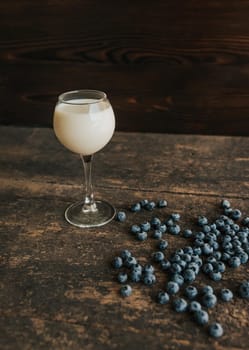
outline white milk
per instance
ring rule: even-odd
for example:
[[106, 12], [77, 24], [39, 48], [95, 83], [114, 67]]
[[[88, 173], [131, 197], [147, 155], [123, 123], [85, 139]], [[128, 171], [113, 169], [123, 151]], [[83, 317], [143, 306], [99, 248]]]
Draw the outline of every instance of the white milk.
[[[93, 103], [98, 101], [97, 100], [89, 99], [81, 99], [79, 100], [75, 100], [67, 101], [67, 103], [61, 103], [56, 105], [54, 115], [54, 130], [57, 137], [64, 146], [73, 152], [85, 155], [91, 155], [103, 148], [108, 143], [112, 136], [115, 128], [115, 120], [114, 113], [111, 106], [105, 102]], [[82, 103], [80, 104], [74, 104], [76, 103]]]

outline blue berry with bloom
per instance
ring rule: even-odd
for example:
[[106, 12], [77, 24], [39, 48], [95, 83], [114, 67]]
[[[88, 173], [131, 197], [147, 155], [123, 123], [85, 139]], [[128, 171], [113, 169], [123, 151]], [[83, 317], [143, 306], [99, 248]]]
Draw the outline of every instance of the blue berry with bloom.
[[233, 256], [229, 259], [228, 263], [230, 267], [236, 268], [240, 266], [241, 265], [241, 261], [239, 257], [235, 256]]
[[202, 297], [201, 301], [203, 306], [207, 307], [208, 308], [212, 308], [216, 305], [217, 301], [217, 296], [216, 298], [215, 294], [204, 294]]
[[143, 278], [143, 282], [144, 284], [149, 286], [155, 283], [156, 281], [156, 276], [153, 274], [146, 274], [141, 278]]
[[183, 271], [183, 276], [186, 283], [190, 283], [194, 281], [196, 279], [196, 275], [194, 271], [191, 269], [187, 269]]
[[131, 256], [127, 258], [124, 263], [126, 267], [131, 268], [133, 268], [131, 267], [137, 264], [137, 261], [135, 257]]
[[187, 310], [188, 304], [186, 300], [182, 298], [176, 298], [173, 302], [173, 306], [175, 311], [180, 313], [181, 312], [185, 312]]
[[117, 277], [119, 283], [126, 283], [126, 282], [128, 279], [128, 275], [124, 272], [120, 272]]
[[168, 204], [166, 200], [164, 199], [160, 199], [162, 200], [159, 200], [157, 204], [158, 208], [162, 208], [167, 207]]
[[124, 222], [126, 219], [126, 213], [123, 211], [119, 211], [116, 216], [116, 220], [120, 222]]
[[137, 270], [132, 270], [130, 274], [130, 280], [133, 282], [139, 282], [141, 280], [142, 276], [142, 272]]
[[142, 208], [143, 208], [150, 202], [146, 199], [144, 199], [140, 201], [140, 204]]
[[147, 232], [144, 231], [136, 233], [136, 239], [140, 241], [145, 241], [146, 240], [148, 236]]
[[183, 232], [183, 237], [188, 238], [192, 237], [193, 235], [192, 231], [189, 229], [185, 229]]
[[126, 250], [122, 250], [120, 255], [123, 260], [127, 260], [126, 259], [132, 256], [132, 254], [129, 250], [125, 249]]
[[209, 335], [214, 338], [218, 338], [222, 336], [224, 332], [223, 329], [223, 328], [220, 323], [214, 322], [216, 323], [212, 323], [209, 327]]
[[224, 289], [221, 289], [220, 294], [221, 300], [227, 302], [232, 300], [233, 298], [233, 294], [231, 290], [226, 288], [222, 288]]
[[197, 222], [199, 226], [203, 226], [208, 224], [208, 219], [204, 216], [200, 216], [197, 218]]
[[159, 251], [158, 251], [154, 253], [153, 254], [153, 259], [154, 261], [159, 263], [160, 262], [164, 260], [164, 256], [163, 252]]
[[198, 294], [198, 291], [196, 287], [191, 285], [190, 285], [186, 287], [185, 290], [185, 294], [187, 298], [191, 300], [195, 299]]
[[188, 309], [190, 312], [194, 312], [193, 313], [202, 309], [202, 307], [200, 303], [196, 301], [191, 301], [189, 304]]
[[181, 230], [179, 225], [175, 224], [172, 225], [168, 227], [168, 232], [173, 235], [177, 235], [179, 234]]
[[171, 265], [170, 261], [166, 259], [164, 259], [164, 260], [160, 262], [160, 266], [162, 270], [166, 271], [170, 269]]
[[182, 286], [184, 283], [184, 279], [182, 275], [178, 273], [174, 273], [171, 277], [171, 281], [175, 282], [176, 283], [180, 286]]
[[234, 220], [237, 220], [241, 218], [242, 214], [240, 210], [239, 209], [235, 209], [230, 213], [230, 217]]
[[140, 225], [141, 232], [142, 231], [148, 232], [151, 228], [151, 224], [147, 221], [145, 222]]
[[198, 310], [194, 312], [194, 319], [199, 325], [203, 325], [207, 324], [209, 320], [209, 316], [207, 312], [206, 311], [201, 309], [202, 310]]
[[157, 296], [157, 299], [158, 303], [164, 305], [162, 304], [167, 304], [169, 302], [170, 298], [167, 292], [163, 291], [160, 291]]
[[242, 224], [243, 225], [247, 227], [249, 226], [249, 217], [245, 217], [244, 219], [243, 217]]
[[229, 209], [231, 206], [230, 202], [226, 199], [223, 199], [221, 202], [221, 208], [225, 209]]
[[156, 239], [160, 240], [158, 239], [162, 239], [162, 232], [161, 231], [157, 229], [157, 230], [154, 231], [152, 235], [152, 238]]
[[171, 215], [171, 219], [175, 222], [176, 222], [180, 221], [180, 214], [178, 213], [172, 213]]
[[155, 270], [153, 266], [154, 265], [148, 264], [146, 264], [143, 268], [143, 272], [146, 274], [153, 274]]
[[156, 207], [156, 206], [155, 202], [151, 201], [147, 203], [144, 207], [146, 210], [151, 211]]
[[158, 247], [160, 250], [164, 250], [167, 249], [168, 245], [168, 242], [165, 240], [160, 240], [158, 243]]
[[169, 281], [166, 286], [166, 290], [169, 295], [172, 295], [177, 294], [180, 288], [178, 284], [176, 282], [170, 281]]
[[210, 271], [209, 277], [214, 281], [220, 281], [222, 278], [222, 273], [220, 272], [216, 272], [212, 271], [211, 273]]
[[242, 298], [249, 299], [249, 280], [245, 280], [247, 281], [244, 281], [240, 284], [239, 289], [239, 293]]
[[213, 294], [214, 292], [213, 287], [209, 285], [204, 285], [206, 286], [202, 287], [201, 292], [201, 294]]
[[140, 212], [141, 210], [141, 205], [138, 201], [138, 203], [133, 204], [130, 209], [132, 212]]
[[154, 228], [158, 228], [161, 224], [161, 220], [157, 217], [153, 217], [150, 222], [152, 227]]
[[123, 261], [121, 257], [117, 256], [116, 258], [115, 256], [112, 262], [113, 267], [116, 269], [118, 269], [122, 267], [123, 265]]
[[136, 233], [141, 232], [141, 227], [138, 225], [137, 224], [133, 224], [130, 229], [133, 234], [138, 234]]
[[125, 285], [120, 288], [120, 293], [123, 297], [127, 297], [131, 295], [132, 293], [132, 289], [130, 285]]

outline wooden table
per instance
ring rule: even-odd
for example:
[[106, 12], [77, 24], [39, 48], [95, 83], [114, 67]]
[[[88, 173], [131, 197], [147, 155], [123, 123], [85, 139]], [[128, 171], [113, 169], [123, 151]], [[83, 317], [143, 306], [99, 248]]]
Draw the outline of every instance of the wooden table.
[[[215, 283], [200, 273], [194, 285], [201, 286], [207, 283], [213, 285], [217, 293], [223, 285], [235, 291], [235, 299], [229, 303], [220, 302], [210, 312], [210, 321], [221, 321], [225, 332], [222, 338], [215, 340], [208, 336], [206, 327], [197, 326], [188, 313], [178, 314], [173, 311], [171, 304], [161, 306], [155, 302], [155, 294], [166, 285], [167, 276], [156, 267], [157, 283], [152, 287], [132, 283], [133, 293], [128, 299], [119, 296], [120, 285], [115, 281], [117, 273], [111, 266], [112, 258], [126, 247], [143, 263], [150, 261], [151, 255], [156, 248], [156, 241], [151, 238], [142, 243], [135, 240], [129, 231], [130, 225], [155, 216], [166, 219], [173, 211], [181, 214], [181, 227], [196, 230], [196, 218], [201, 213], [213, 219], [220, 214], [219, 203], [222, 198], [228, 198], [234, 207], [240, 208], [244, 214], [249, 214], [249, 138], [130, 133], [116, 133], [109, 145], [96, 155], [93, 172], [96, 196], [110, 201], [118, 209], [127, 210], [127, 220], [124, 224], [114, 221], [104, 227], [96, 229], [79, 229], [68, 224], [64, 219], [63, 214], [66, 206], [81, 197], [81, 180], [82, 172], [80, 160], [56, 141], [52, 129], [1, 127], [1, 170], [0, 174], [1, 206], [1, 231], [0, 240], [1, 260], [0, 349], [130, 349], [218, 349], [248, 349], [249, 302], [238, 297], [236, 291], [241, 281], [248, 277], [248, 264], [235, 269], [227, 268], [222, 281]], [[131, 204], [144, 198], [155, 200], [165, 198], [168, 202], [168, 208], [133, 214], [128, 209]], [[178, 247], [189, 245], [191, 241], [183, 237], [166, 234], [169, 243], [168, 256]]]

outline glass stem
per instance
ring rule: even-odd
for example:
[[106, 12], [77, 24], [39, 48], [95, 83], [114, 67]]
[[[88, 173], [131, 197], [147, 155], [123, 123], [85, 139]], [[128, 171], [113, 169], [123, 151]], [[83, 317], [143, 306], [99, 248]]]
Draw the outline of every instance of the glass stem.
[[95, 202], [94, 197], [92, 182], [91, 169], [92, 171], [92, 160], [93, 156], [92, 155], [86, 156], [80, 155], [83, 165], [84, 170], [85, 186], [85, 194], [84, 203], [82, 209], [83, 213], [95, 212], [97, 211], [97, 207]]

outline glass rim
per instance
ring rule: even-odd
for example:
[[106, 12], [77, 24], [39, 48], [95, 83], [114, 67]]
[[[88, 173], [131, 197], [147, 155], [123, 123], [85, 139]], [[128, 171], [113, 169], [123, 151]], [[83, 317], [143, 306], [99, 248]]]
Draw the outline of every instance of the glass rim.
[[[58, 101], [62, 103], [73, 105], [84, 105], [95, 104], [103, 101], [107, 99], [107, 96], [105, 92], [99, 90], [89, 89], [80, 89], [78, 90], [73, 90], [62, 93], [58, 96]], [[94, 100], [90, 102], [73, 102], [73, 98], [69, 100], [66, 100], [65, 97], [71, 94], [73, 96], [79, 94], [77, 95], [83, 94], [81, 95], [87, 94], [91, 94], [95, 96], [93, 97], [85, 97], [83, 98], [89, 98]], [[75, 98], [75, 100], [79, 100], [80, 99], [84, 97], [79, 97], [77, 98]]]

